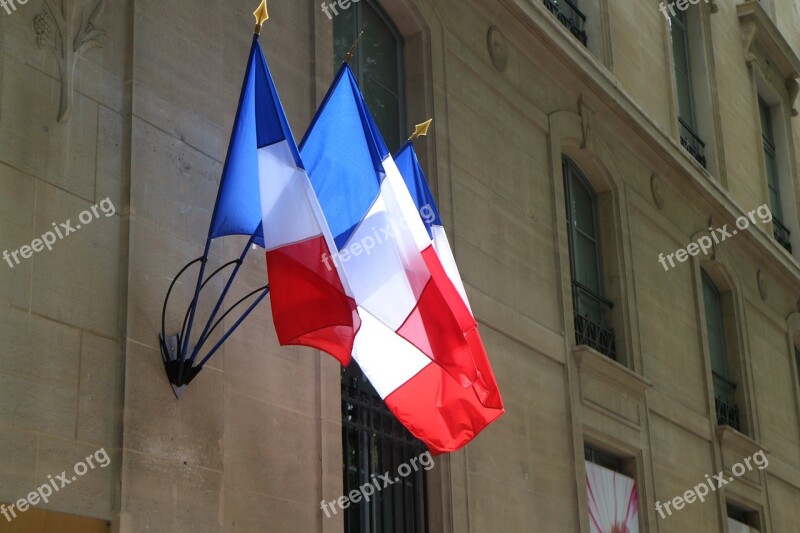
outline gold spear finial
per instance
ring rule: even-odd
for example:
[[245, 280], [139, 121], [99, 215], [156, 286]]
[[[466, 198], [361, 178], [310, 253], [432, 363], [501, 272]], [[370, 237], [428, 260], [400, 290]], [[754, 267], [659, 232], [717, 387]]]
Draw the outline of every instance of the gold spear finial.
[[350, 49], [346, 55], [343, 61], [345, 63], [349, 63], [353, 56], [360, 40], [365, 32], [366, 29], [362, 30], [353, 43]]
[[267, 0], [262, 0], [262, 2], [254, 13], [256, 20], [256, 24], [254, 32], [258, 36], [265, 21], [269, 19], [269, 16], [267, 6]]
[[420, 137], [426, 136], [431, 125], [434, 119], [430, 119], [423, 123], [416, 125], [414, 133], [410, 136], [408, 140], [411, 141], [415, 140]]

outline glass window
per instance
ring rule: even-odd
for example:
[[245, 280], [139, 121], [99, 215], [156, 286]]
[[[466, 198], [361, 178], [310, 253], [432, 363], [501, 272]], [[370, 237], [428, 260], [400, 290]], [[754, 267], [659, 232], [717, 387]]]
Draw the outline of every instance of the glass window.
[[759, 111], [762, 133], [762, 140], [765, 162], [770, 207], [773, 215], [773, 231], [776, 241], [792, 254], [792, 247], [790, 238], [791, 232], [784, 224], [779, 179], [779, 170], [771, 107], [759, 96]]
[[759, 530], [755, 526], [759, 524], [759, 514], [756, 512], [748, 511], [729, 503], [727, 504], [728, 526], [729, 533], [759, 533]]
[[334, 18], [334, 59], [336, 70], [361, 31], [366, 30], [350, 63], [368, 106], [391, 153], [399, 149], [406, 136], [404, 99], [403, 48], [402, 37], [380, 7], [370, 0], [362, 0]]
[[585, 460], [613, 471], [621, 473], [623, 472], [623, 460], [616, 456], [585, 444], [584, 448], [585, 456]]
[[692, 75], [692, 59], [689, 23], [686, 11], [677, 10], [675, 15], [669, 19], [670, 22], [674, 69], [675, 73], [680, 143], [703, 167], [706, 167], [705, 144], [698, 134], [698, 127], [696, 113], [696, 105]]
[[607, 312], [613, 306], [603, 295], [600, 245], [599, 238], [599, 216], [596, 195], [591, 185], [575, 163], [567, 157], [563, 157], [563, 171], [565, 182], [566, 208], [569, 239], [576, 338], [577, 345], [587, 345], [612, 358], [616, 358], [614, 331], [608, 327]]
[[586, 29], [586, 15], [578, 8], [578, 0], [543, 0], [544, 6], [553, 13], [560, 22], [586, 47], [588, 40]]
[[770, 107], [763, 99], [759, 97], [759, 109], [761, 121], [763, 147], [765, 159], [770, 205], [774, 217], [782, 222], [783, 216], [780, 195], [778, 168], [776, 153], [776, 148]]
[[713, 372], [723, 378], [728, 378], [727, 357], [726, 352], [724, 330], [722, 315], [720, 294], [713, 283], [704, 272], [703, 274], [703, 297], [705, 308], [709, 349], [711, 354], [712, 368]]
[[797, 373], [798, 383], [800, 383], [800, 351], [796, 346], [795, 351], [796, 367]]
[[769, 106], [763, 99], [759, 98], [759, 108], [761, 120], [762, 136], [766, 167], [769, 192], [770, 206], [774, 217], [780, 220], [783, 220], [781, 205], [775, 142], [771, 116], [771, 110]]
[[679, 117], [693, 130], [697, 131], [691, 71], [689, 37], [686, 13], [677, 9], [677, 16], [671, 18], [671, 26], [673, 53], [677, 88]]
[[731, 378], [729, 371], [721, 295], [711, 279], [703, 271], [702, 276], [703, 297], [705, 312], [708, 342], [711, 360], [713, 384], [714, 388], [716, 416], [718, 425], [727, 425], [741, 431], [741, 426], [739, 410], [736, 400], [736, 393], [737, 385]]

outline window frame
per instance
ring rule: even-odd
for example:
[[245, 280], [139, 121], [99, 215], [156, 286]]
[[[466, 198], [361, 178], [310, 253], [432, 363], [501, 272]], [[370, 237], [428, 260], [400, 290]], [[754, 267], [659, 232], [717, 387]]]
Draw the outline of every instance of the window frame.
[[[578, 345], [587, 345], [612, 359], [617, 361], [616, 336], [611, 324], [610, 313], [615, 304], [604, 296], [603, 252], [601, 244], [601, 233], [598, 195], [591, 183], [575, 161], [562, 153], [562, 168], [564, 183], [564, 196], [567, 220], [568, 245], [570, 260], [570, 276], [573, 304], [573, 317], [575, 325], [576, 341]], [[594, 246], [595, 263], [594, 267], [597, 283], [597, 287], [589, 287], [578, 279], [576, 244], [577, 229], [573, 210], [574, 196], [573, 181], [587, 193], [590, 199], [591, 217], [595, 236], [591, 239]], [[596, 321], [581, 306], [581, 297], [587, 297], [596, 303], [600, 311]], [[584, 237], [590, 238], [585, 232], [580, 232]]]
[[759, 119], [764, 159], [764, 168], [766, 179], [768, 204], [773, 216], [773, 237], [778, 243], [791, 254], [792, 253], [791, 232], [786, 225], [787, 221], [785, 217], [781, 166], [782, 155], [773, 116], [777, 113], [776, 109], [781, 107], [769, 103], [761, 93], [757, 94]]
[[680, 99], [678, 97], [678, 118], [684, 120], [692, 131], [697, 131], [697, 126], [696, 105], [694, 91], [694, 82], [692, 72], [692, 61], [687, 13], [678, 9], [676, 16], [670, 18], [670, 27], [672, 43], [672, 48], [673, 64], [676, 74], [676, 90], [678, 90], [678, 78], [677, 74], [679, 71], [676, 59], [676, 51], [674, 42], [676, 37], [674, 28], [678, 28], [681, 32], [682, 41], [684, 46], [684, 55], [683, 60], [685, 64], [686, 91], [689, 98], [689, 117], [683, 117], [681, 112]]
[[[670, 45], [670, 54], [673, 72], [678, 135], [678, 139], [682, 147], [704, 168], [709, 170], [709, 165], [707, 139], [703, 140], [700, 132], [701, 126], [698, 115], [698, 79], [695, 71], [705, 72], [706, 57], [695, 57], [695, 48], [702, 44], [703, 35], [702, 21], [695, 10], [677, 10], [675, 16], [670, 16], [667, 22]], [[681, 103], [682, 85], [680, 77], [685, 77], [685, 85], [684, 90], [688, 95], [688, 116], [685, 116]], [[676, 41], [678, 37], [682, 41], [684, 54], [682, 59], [685, 64], [683, 70], [678, 68], [678, 56], [676, 48]], [[700, 43], [696, 43], [692, 33], [700, 33]], [[690, 20], [690, 16], [699, 18]], [[703, 65], [698, 65], [698, 61], [702, 61]]]
[[[734, 380], [731, 371], [730, 347], [728, 343], [728, 335], [723, 307], [723, 294], [711, 276], [705, 270], [701, 269], [702, 310], [704, 314], [707, 346], [710, 361], [716, 423], [719, 426], [727, 425], [744, 434], [743, 413], [737, 394], [741, 384]], [[715, 354], [712, 344], [712, 317], [708, 316], [711, 308], [707, 292], [714, 298], [713, 306], [719, 326], [721, 338], [715, 344], [720, 346], [720, 353]], [[715, 368], [715, 361], [720, 361], [725, 368]]]

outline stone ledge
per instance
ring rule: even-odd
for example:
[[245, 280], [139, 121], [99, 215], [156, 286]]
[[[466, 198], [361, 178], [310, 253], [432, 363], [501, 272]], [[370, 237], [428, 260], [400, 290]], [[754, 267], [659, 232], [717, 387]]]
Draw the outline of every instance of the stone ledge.
[[598, 352], [585, 344], [573, 348], [572, 352], [579, 369], [608, 381], [642, 397], [647, 389], [653, 387], [653, 383], [619, 363]]
[[769, 452], [757, 442], [750, 437], [727, 425], [717, 426], [715, 433], [721, 445], [726, 447], [732, 450], [745, 453], [744, 457], [748, 457], [763, 449], [765, 453]]

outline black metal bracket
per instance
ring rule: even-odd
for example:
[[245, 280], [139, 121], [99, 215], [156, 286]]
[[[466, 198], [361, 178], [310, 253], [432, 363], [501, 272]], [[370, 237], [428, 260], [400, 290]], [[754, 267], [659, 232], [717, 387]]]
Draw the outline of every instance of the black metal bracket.
[[[206, 363], [267, 295], [269, 291], [269, 284], [250, 292], [235, 303], [215, 322], [215, 319], [242, 264], [253, 239], [251, 238], [239, 258], [224, 264], [216, 270], [206, 279], [202, 279], [205, 266], [208, 260], [205, 256], [196, 259], [185, 265], [171, 283], [166, 295], [162, 309], [162, 325], [159, 342], [162, 359], [166, 373], [176, 398], [180, 398], [188, 385], [200, 372]], [[170, 336], [166, 335], [166, 311], [173, 288], [186, 271], [197, 263], [201, 264], [196, 290], [193, 298], [185, 313], [180, 332]], [[203, 329], [196, 344], [190, 344], [191, 328], [192, 321], [189, 317], [194, 317], [201, 293], [210, 281], [230, 266], [234, 268]], [[249, 299], [260, 293], [236, 321], [221, 337], [200, 362], [196, 364], [199, 353], [212, 334], [228, 315]]]
[[[178, 354], [180, 347], [180, 335], [175, 335], [165, 338], [159, 335], [162, 358], [166, 372], [176, 398], [180, 397], [188, 385], [199, 373], [203, 368], [200, 366], [192, 366], [193, 362], [189, 360], [180, 361]], [[194, 350], [193, 345], [189, 349]]]

